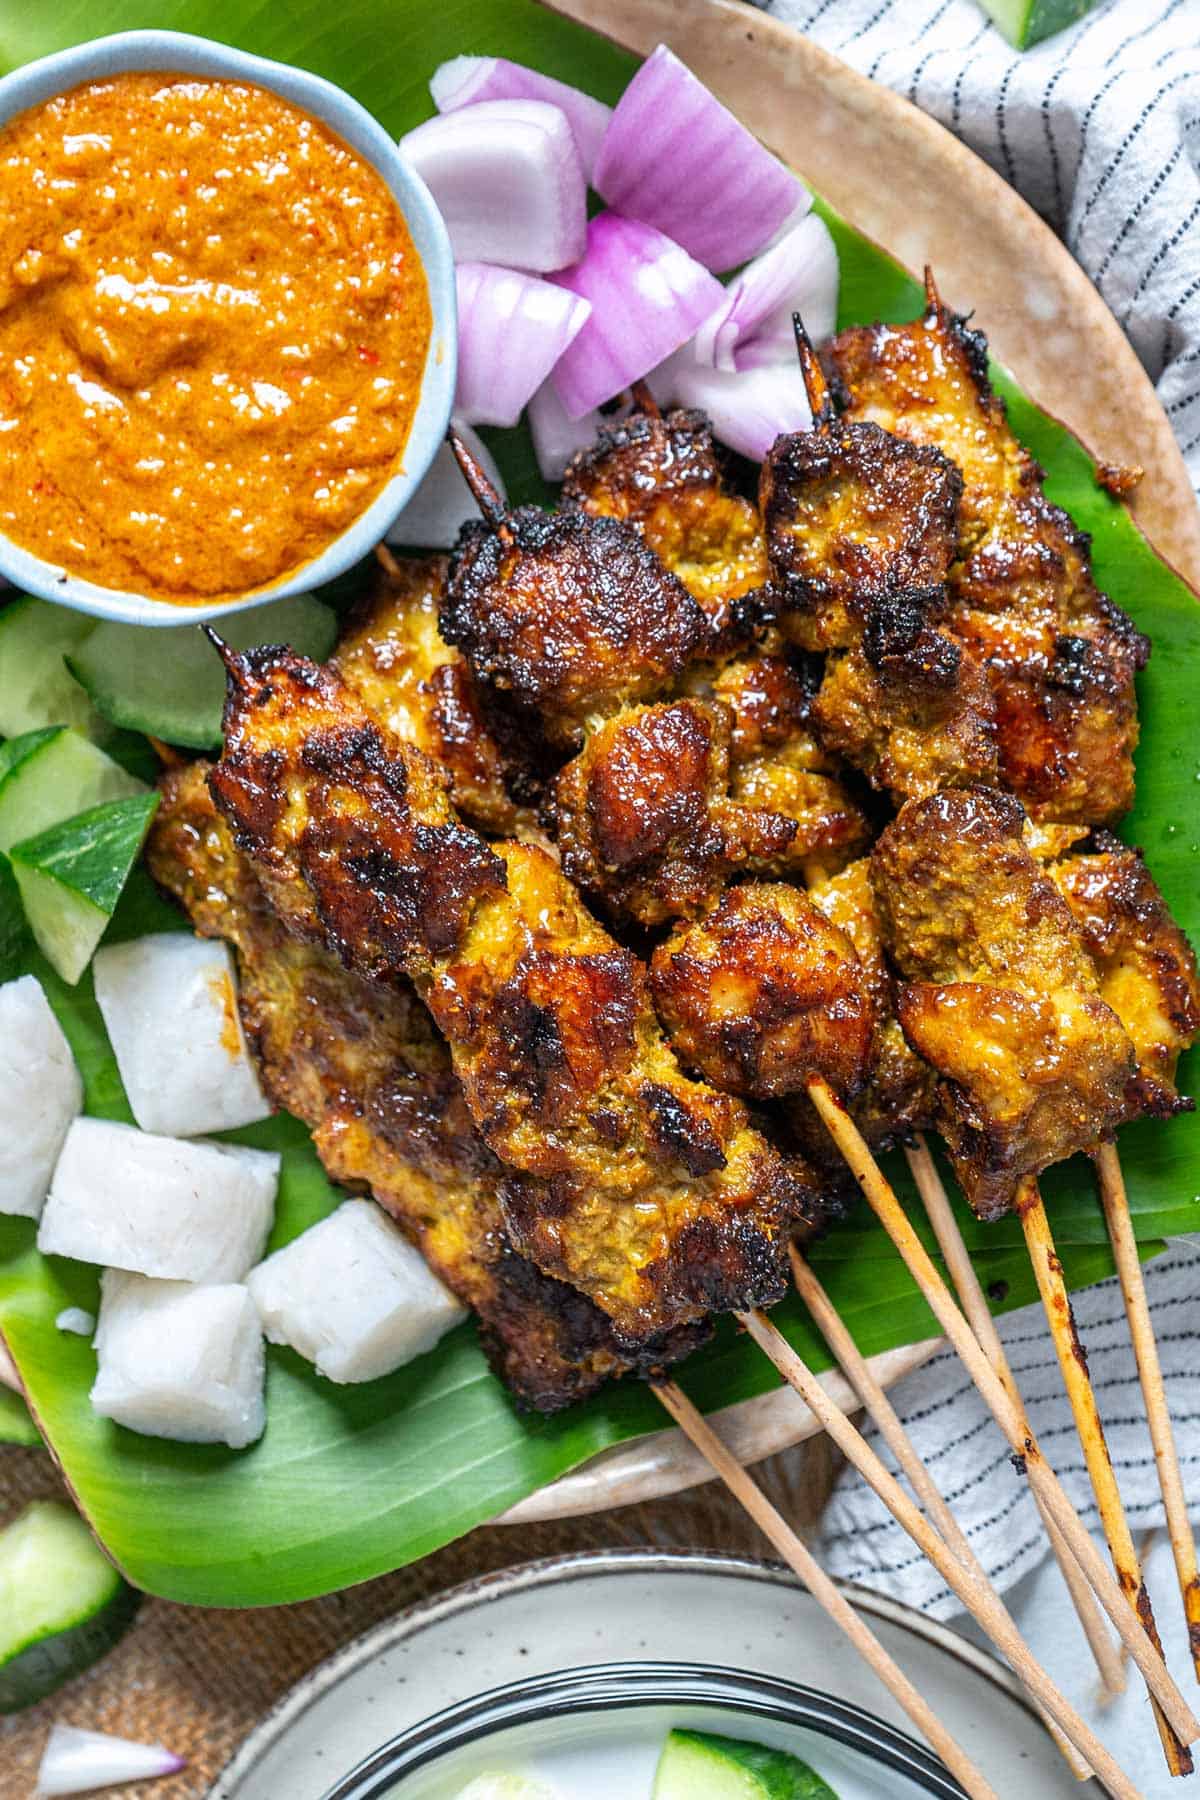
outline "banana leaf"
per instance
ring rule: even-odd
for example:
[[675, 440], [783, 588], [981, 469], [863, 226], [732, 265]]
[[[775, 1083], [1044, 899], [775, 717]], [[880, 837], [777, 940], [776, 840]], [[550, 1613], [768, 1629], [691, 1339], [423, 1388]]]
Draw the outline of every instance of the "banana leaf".
[[[54, 1319], [65, 1305], [96, 1309], [97, 1271], [37, 1253], [28, 1222], [0, 1220], [0, 1328], [27, 1385], [34, 1415], [97, 1534], [135, 1585], [177, 1601], [224, 1606], [279, 1604], [335, 1590], [405, 1564], [477, 1525], [604, 1448], [664, 1423], [650, 1394], [626, 1382], [555, 1418], [520, 1417], [487, 1368], [469, 1324], [395, 1376], [356, 1388], [334, 1388], [288, 1351], [269, 1351], [267, 1433], [258, 1445], [239, 1453], [141, 1438], [93, 1416], [87, 1399], [96, 1364], [88, 1342], [56, 1331]], [[113, 30], [152, 25], [202, 33], [315, 70], [348, 88], [397, 135], [431, 112], [426, 80], [439, 61], [465, 51], [508, 55], [614, 101], [635, 63], [614, 45], [523, 0], [342, 0], [335, 9], [306, 0], [284, 5], [255, 0], [62, 0], [51, 8], [0, 0], [0, 69]], [[1192, 872], [1200, 838], [1200, 754], [1176, 729], [1191, 710], [1191, 670], [1200, 666], [1200, 612], [1188, 588], [1150, 551], [1123, 508], [1098, 487], [1092, 462], [1066, 432], [1002, 380], [1018, 431], [1048, 471], [1051, 492], [1094, 536], [1097, 578], [1155, 639], [1157, 650], [1142, 684], [1145, 729], [1131, 839], [1144, 844], [1177, 915], [1194, 934], [1200, 926], [1200, 902]], [[813, 1258], [862, 1348], [871, 1353], [930, 1336], [934, 1322], [887, 1241], [862, 1207], [828, 1236]], [[1128, 1132], [1121, 1143], [1142, 1254], [1200, 1223], [1200, 1127], [1192, 1118]], [[79, 1058], [91, 1114], [127, 1120], [130, 1114], [87, 978], [68, 989], [0, 917], [0, 940], [16, 947], [17, 966], [39, 974]], [[284, 1154], [275, 1244], [283, 1243], [338, 1203], [300, 1124], [283, 1115], [231, 1136]], [[842, 258], [841, 323], [913, 316], [920, 296], [907, 275], [844, 222], [831, 218]], [[1046, 1181], [1067, 1279], [1079, 1287], [1112, 1270], [1089, 1167], [1080, 1161]], [[682, 1379], [706, 1409], [751, 1396], [775, 1384], [766, 1362], [727, 1323]], [[965, 1225], [996, 1308], [1027, 1304], [1037, 1298], [1017, 1225], [987, 1227]], [[109, 929], [111, 939], [182, 926], [142, 876], [131, 883]], [[514, 495], [543, 494], [525, 434], [505, 433], [498, 447]], [[802, 1309], [792, 1301], [775, 1314], [787, 1335], [817, 1367], [829, 1361]]]

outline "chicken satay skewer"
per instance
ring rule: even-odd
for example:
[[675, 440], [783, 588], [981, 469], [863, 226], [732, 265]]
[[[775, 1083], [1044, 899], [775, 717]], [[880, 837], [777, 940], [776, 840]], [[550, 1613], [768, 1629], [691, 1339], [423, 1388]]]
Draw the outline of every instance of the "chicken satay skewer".
[[1157, 1702], [1182, 1740], [1190, 1743], [1200, 1736], [1200, 1726], [1170, 1675], [1160, 1652], [1153, 1646], [1040, 1449], [1025, 1416], [996, 1374], [853, 1120], [826, 1081], [816, 1077], [806, 1090], [875, 1214], [904, 1261], [917, 1286], [1001, 1428], [1036, 1495], [1059, 1530]]
[[[816, 1559], [676, 1383], [661, 1378], [651, 1384], [661, 1403], [832, 1621], [842, 1631], [973, 1800], [999, 1800], [993, 1788], [937, 1718], [930, 1707]], [[1136, 1792], [1116, 1769], [1119, 1783], [1111, 1791], [1138, 1800]]]
[[[907, 1160], [961, 1305], [984, 1352], [1015, 1405], [1024, 1409], [1011, 1366], [944, 1186], [923, 1135], [918, 1132], [915, 1145], [906, 1148]], [[1100, 1674], [1104, 1696], [1110, 1699], [1126, 1689], [1124, 1662], [1109, 1635], [1094, 1596], [1052, 1517], [1038, 1498], [1037, 1505], [1076, 1612]]]
[[[917, 442], [931, 443], [956, 459], [967, 477], [965, 503], [975, 521], [975, 540], [953, 581], [962, 626], [983, 648], [1009, 724], [1001, 747], [1000, 778], [1036, 803], [1039, 814], [1103, 824], [1129, 807], [1133, 792], [1132, 753], [1138, 730], [1133, 676], [1150, 648], [1126, 618], [1097, 594], [1092, 583], [1085, 545], [1063, 513], [1045, 501], [1038, 469], [1019, 445], [986, 381], [983, 341], [949, 313], [927, 268], [925, 316], [907, 327], [849, 332], [836, 352], [840, 374], [851, 395], [851, 415], [874, 417]], [[1141, 1381], [1196, 1671], [1200, 1677], [1200, 1581], [1159, 1363], [1117, 1152], [1109, 1145], [1097, 1160], [1100, 1189]], [[1030, 617], [1030, 592], [1059, 619], [1049, 636], [1050, 651], [1081, 657], [1075, 680], [1040, 690], [1032, 673], [1046, 664], [1016, 649], [1024, 632], [1045, 629]], [[1048, 545], [1060, 554], [1042, 557], [1048, 576], [1029, 587], [1029, 547]], [[1045, 744], [1051, 751], [1035, 761], [1029, 748]], [[1116, 752], [1098, 762], [1098, 746], [1109, 744]]]
[[[793, 1246], [790, 1258], [797, 1290], [843, 1372], [893, 1454], [927, 1516], [965, 1568], [981, 1582], [991, 1587], [990, 1581], [945, 1498], [920, 1457], [891, 1402], [807, 1259]], [[1088, 1780], [1094, 1772], [1043, 1706], [1034, 1701], [1047, 1728], [1076, 1779]]]
[[1189, 1516], [1140, 1258], [1131, 1222], [1123, 1174], [1115, 1144], [1105, 1144], [1095, 1158], [1101, 1197], [1132, 1339], [1187, 1626], [1193, 1666], [1200, 1680], [1200, 1581], [1195, 1540]]

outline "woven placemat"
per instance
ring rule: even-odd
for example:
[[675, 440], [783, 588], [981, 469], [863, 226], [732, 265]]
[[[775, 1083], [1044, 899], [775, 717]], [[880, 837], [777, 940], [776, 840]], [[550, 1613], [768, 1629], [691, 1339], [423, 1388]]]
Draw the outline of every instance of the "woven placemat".
[[[131, 1631], [102, 1663], [35, 1708], [0, 1721], [0, 1800], [34, 1800], [36, 1771], [49, 1726], [56, 1720], [140, 1740], [161, 1742], [189, 1760], [186, 1771], [168, 1780], [104, 1790], [118, 1800], [201, 1800], [213, 1779], [258, 1720], [307, 1671], [372, 1625], [423, 1598], [481, 1574], [528, 1560], [588, 1549], [635, 1546], [719, 1549], [755, 1555], [770, 1554], [765, 1542], [721, 1489], [710, 1486], [662, 1501], [561, 1523], [480, 1529], [407, 1569], [325, 1599], [281, 1608], [238, 1611], [184, 1608], [159, 1601], [145, 1602]], [[815, 1522], [831, 1488], [834, 1466], [827, 1440], [820, 1438], [760, 1465], [756, 1473], [775, 1501], [802, 1530]], [[0, 1524], [32, 1498], [61, 1495], [61, 1484], [47, 1454], [0, 1446]]]

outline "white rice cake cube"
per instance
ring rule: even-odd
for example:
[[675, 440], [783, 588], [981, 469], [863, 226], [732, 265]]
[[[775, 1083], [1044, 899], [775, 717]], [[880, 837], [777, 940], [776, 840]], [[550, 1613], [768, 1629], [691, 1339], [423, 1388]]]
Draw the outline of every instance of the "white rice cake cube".
[[136, 1123], [145, 1131], [181, 1137], [233, 1129], [266, 1118], [271, 1112], [250, 1056], [239, 1014], [233, 960], [227, 944], [178, 933], [163, 933], [99, 949], [93, 960], [95, 993]]
[[235, 1284], [197, 1286], [109, 1269], [102, 1276], [100, 1317], [95, 1342], [99, 1371], [90, 1396], [95, 1412], [143, 1435], [241, 1448], [261, 1437], [264, 1426], [264, 1346], [257, 1312], [246, 1286]]
[[247, 1282], [270, 1342], [290, 1345], [332, 1382], [366, 1382], [389, 1373], [428, 1350], [465, 1316], [465, 1310], [446, 1290], [384, 1212], [370, 1200], [350, 1200], [266, 1260], [250, 1274]]
[[38, 1247], [42, 1251], [164, 1279], [216, 1283], [240, 1281], [260, 1258], [272, 1223], [281, 1159], [278, 1155], [247, 1148], [151, 1135], [123, 1124], [81, 1117], [70, 1128], [53, 1177], [39, 1232]]
[[0, 1213], [37, 1219], [42, 1211], [54, 1168], [70, 1124], [82, 1112], [83, 1085], [69, 1045], [36, 977], [26, 976], [0, 986]]

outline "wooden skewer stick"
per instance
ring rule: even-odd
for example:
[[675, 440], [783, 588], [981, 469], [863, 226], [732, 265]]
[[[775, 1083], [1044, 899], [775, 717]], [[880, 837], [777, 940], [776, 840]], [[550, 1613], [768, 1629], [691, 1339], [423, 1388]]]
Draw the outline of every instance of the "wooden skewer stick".
[[1122, 1290], [1141, 1386], [1188, 1631], [1190, 1649], [1196, 1676], [1200, 1681], [1200, 1581], [1195, 1540], [1188, 1514], [1178, 1457], [1139, 1255], [1130, 1219], [1124, 1179], [1116, 1147], [1106, 1143], [1095, 1157], [1102, 1203]]
[[662, 1404], [829, 1617], [839, 1627], [973, 1800], [999, 1800], [994, 1789], [948, 1732], [907, 1677], [790, 1526], [675, 1382], [663, 1379], [651, 1383]]
[[1041, 1497], [1152, 1693], [1160, 1702], [1181, 1739], [1189, 1743], [1200, 1735], [1200, 1726], [1171, 1677], [1162, 1658], [1132, 1614], [1114, 1578], [1040, 1450], [1025, 1417], [997, 1377], [901, 1205], [847, 1112], [825, 1080], [814, 1076], [806, 1088], [840, 1152], [913, 1277], [944, 1332], [959, 1355], [1025, 1471], [1035, 1492]]
[[1139, 1792], [1073, 1707], [1034, 1658], [980, 1569], [960, 1560], [915, 1505], [844, 1413], [830, 1400], [814, 1374], [762, 1311], [736, 1315], [835, 1442], [963, 1603], [1042, 1708], [1048, 1713], [1117, 1800], [1140, 1800]]
[[[790, 1254], [795, 1284], [800, 1295], [846, 1377], [890, 1449], [928, 1517], [950, 1549], [974, 1579], [985, 1585], [999, 1607], [1004, 1605], [950, 1507], [916, 1449], [885, 1391], [877, 1380], [814, 1270], [793, 1244]], [[1094, 1773], [1046, 1709], [1034, 1699], [1045, 1725], [1076, 1779], [1085, 1781]], [[1002, 1609], [1008, 1624], [1017, 1629], [1006, 1609]]]
[[[1039, 1187], [1035, 1179], [1027, 1178], [1018, 1185], [1016, 1205], [1053, 1340], [1112, 1562], [1129, 1607], [1161, 1657], [1161, 1644], [1137, 1552], [1124, 1509], [1068, 1293]], [[1155, 1705], [1155, 1718], [1171, 1775], [1192, 1773], [1192, 1756], [1160, 1709]]]
[[[925, 1139], [918, 1132], [915, 1145], [907, 1148], [907, 1159], [962, 1308], [973, 1331], [991, 1365], [1017, 1407], [1024, 1410], [1006, 1352], [944, 1186]], [[1035, 1496], [1050, 1543], [1100, 1675], [1105, 1700], [1111, 1700], [1126, 1688], [1124, 1660], [1109, 1634], [1093, 1594], [1054, 1521]]]

